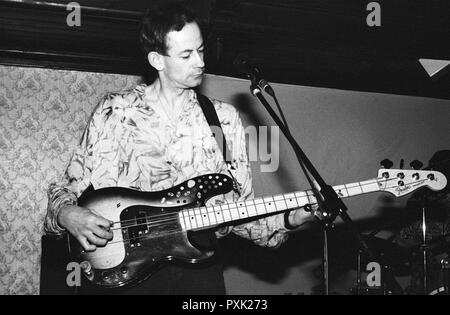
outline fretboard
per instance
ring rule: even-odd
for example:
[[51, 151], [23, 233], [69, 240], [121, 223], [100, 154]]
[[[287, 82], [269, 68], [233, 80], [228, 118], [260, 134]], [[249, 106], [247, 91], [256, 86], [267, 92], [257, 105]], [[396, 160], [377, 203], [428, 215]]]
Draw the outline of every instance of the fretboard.
[[[308, 204], [313, 205], [318, 203], [311, 189], [307, 190], [284, 194], [280, 194], [261, 198], [257, 198], [243, 202], [230, 203], [214, 206], [208, 206], [186, 209], [179, 212], [179, 219], [183, 230], [200, 230], [210, 228], [225, 223], [261, 216], [271, 215], [289, 210], [303, 207]], [[378, 180], [371, 180], [336, 186], [332, 187], [341, 199], [362, 194], [380, 191], [380, 186]]]

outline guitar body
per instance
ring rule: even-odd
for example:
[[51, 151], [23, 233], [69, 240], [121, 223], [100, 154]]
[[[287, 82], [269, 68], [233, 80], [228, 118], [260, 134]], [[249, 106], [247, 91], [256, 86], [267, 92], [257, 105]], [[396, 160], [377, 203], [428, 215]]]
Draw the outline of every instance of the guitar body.
[[107, 288], [114, 288], [143, 281], [168, 262], [199, 263], [213, 256], [215, 235], [212, 229], [196, 232], [183, 229], [179, 214], [181, 210], [203, 206], [207, 200], [217, 195], [227, 193], [233, 189], [232, 180], [227, 176], [220, 174], [211, 174], [197, 177], [166, 190], [157, 192], [143, 192], [125, 188], [105, 188], [97, 190], [88, 190], [79, 200], [79, 205], [95, 211], [100, 215], [115, 223], [112, 227], [113, 239], [103, 247], [98, 247], [92, 252], [85, 252], [74, 238], [70, 237], [70, 253], [81, 265], [85, 275], [93, 284]]

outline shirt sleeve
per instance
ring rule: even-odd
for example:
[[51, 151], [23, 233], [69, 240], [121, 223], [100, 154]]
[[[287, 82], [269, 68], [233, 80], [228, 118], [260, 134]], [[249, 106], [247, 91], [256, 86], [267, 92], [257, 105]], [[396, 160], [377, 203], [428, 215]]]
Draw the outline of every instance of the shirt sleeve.
[[96, 109], [92, 115], [84, 132], [80, 143], [76, 148], [62, 179], [59, 182], [51, 183], [48, 190], [48, 202], [47, 211], [44, 223], [44, 229], [46, 233], [53, 234], [60, 234], [66, 230], [58, 225], [57, 218], [59, 212], [61, 208], [67, 205], [76, 205], [79, 197], [86, 189], [90, 185], [94, 162], [94, 146], [98, 141], [101, 136], [100, 132], [103, 128], [105, 123], [105, 109], [107, 109], [108, 97], [104, 97], [99, 103]]
[[[229, 123], [222, 126], [226, 137], [228, 146], [231, 148], [233, 157], [235, 169], [231, 171], [235, 179], [238, 183], [240, 187], [240, 194], [235, 194], [233, 202], [239, 202], [254, 199], [254, 192], [252, 184], [252, 173], [247, 153], [245, 131], [238, 112], [234, 108]], [[284, 214], [278, 214], [258, 219], [244, 224], [221, 230], [218, 236], [222, 236], [230, 232], [247, 239], [251, 240], [259, 246], [277, 248], [287, 240], [288, 236], [288, 231], [284, 225]]]

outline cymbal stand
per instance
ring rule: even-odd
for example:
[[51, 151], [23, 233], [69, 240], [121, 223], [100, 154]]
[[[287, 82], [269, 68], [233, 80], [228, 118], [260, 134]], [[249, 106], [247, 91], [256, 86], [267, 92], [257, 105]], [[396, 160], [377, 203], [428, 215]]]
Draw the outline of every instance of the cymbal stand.
[[362, 276], [361, 263], [361, 259], [362, 253], [363, 253], [361, 249], [358, 250], [358, 254], [357, 261], [358, 259], [357, 272], [357, 295], [362, 295]]
[[429, 247], [427, 243], [426, 232], [427, 232], [426, 215], [426, 209], [424, 205], [422, 208], [422, 231], [423, 235], [422, 243], [421, 247], [423, 256], [423, 271], [422, 269], [423, 275], [423, 293], [424, 295], [428, 295], [428, 276], [427, 278], [428, 272], [427, 274], [428, 268], [428, 255]]
[[450, 287], [449, 289], [450, 281], [450, 277], [449, 279], [450, 273], [449, 274], [450, 266], [450, 262], [449, 257], [445, 257], [447, 258], [442, 259], [441, 264], [442, 273], [443, 277], [444, 289], [444, 293], [445, 295], [449, 295], [450, 293]]

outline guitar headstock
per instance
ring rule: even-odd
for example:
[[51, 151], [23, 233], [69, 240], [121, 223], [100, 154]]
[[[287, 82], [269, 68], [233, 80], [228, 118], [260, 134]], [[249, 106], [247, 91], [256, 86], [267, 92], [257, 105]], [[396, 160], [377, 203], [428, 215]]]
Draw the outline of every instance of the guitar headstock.
[[408, 194], [422, 187], [427, 187], [435, 191], [443, 190], [447, 184], [447, 180], [444, 174], [436, 171], [426, 170], [416, 170], [394, 169], [380, 169], [378, 172], [378, 177], [377, 179], [380, 190], [392, 193], [393, 194], [398, 197]]

